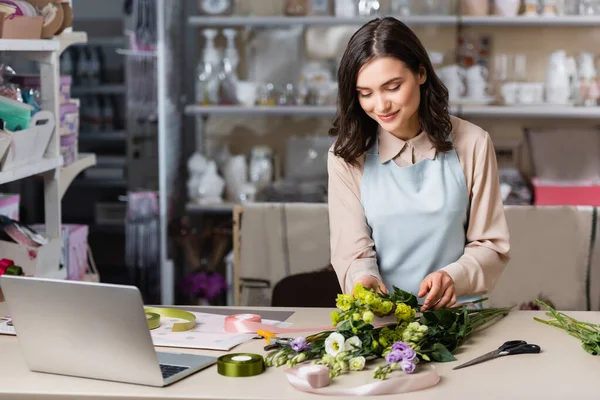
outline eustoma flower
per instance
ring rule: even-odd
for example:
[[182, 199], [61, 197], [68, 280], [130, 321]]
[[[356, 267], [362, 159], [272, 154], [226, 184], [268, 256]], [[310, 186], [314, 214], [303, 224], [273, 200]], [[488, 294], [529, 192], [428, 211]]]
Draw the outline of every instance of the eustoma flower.
[[298, 337], [292, 341], [291, 344], [292, 349], [296, 352], [306, 351], [311, 349], [310, 343], [307, 343], [306, 338], [304, 337]]
[[334, 357], [335, 357], [344, 349], [345, 339], [343, 335], [339, 333], [335, 332], [331, 333], [325, 341], [325, 347], [326, 353]]

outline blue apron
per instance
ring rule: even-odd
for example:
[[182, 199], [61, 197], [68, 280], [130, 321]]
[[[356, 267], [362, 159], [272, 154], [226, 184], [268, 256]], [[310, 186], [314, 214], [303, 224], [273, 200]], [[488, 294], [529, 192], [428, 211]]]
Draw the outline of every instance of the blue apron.
[[[427, 275], [455, 262], [463, 255], [466, 242], [467, 217], [469, 209], [469, 197], [465, 178], [455, 149], [445, 153], [438, 152], [432, 161], [426, 158], [410, 166], [400, 167], [392, 160], [381, 164], [378, 152], [378, 139], [367, 153], [361, 185], [361, 199], [367, 222], [371, 229], [379, 268], [385, 285], [391, 291], [393, 286], [417, 295], [420, 284]], [[458, 302], [471, 301], [481, 298], [480, 296], [458, 298]]]

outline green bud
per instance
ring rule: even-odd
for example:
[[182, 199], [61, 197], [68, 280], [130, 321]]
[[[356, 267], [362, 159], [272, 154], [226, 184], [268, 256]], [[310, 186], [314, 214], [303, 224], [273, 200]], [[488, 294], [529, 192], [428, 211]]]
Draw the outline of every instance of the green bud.
[[307, 356], [306, 357], [306, 353], [300, 353], [293, 357], [292, 360], [296, 363], [300, 363], [306, 360]]
[[345, 361], [349, 359], [350, 358], [350, 354], [347, 352], [341, 351], [343, 352], [338, 353], [336, 357], [336, 360], [339, 361]]
[[428, 332], [428, 326], [424, 325], [422, 325], [418, 328], [418, 332], [424, 333]]
[[353, 320], [355, 321], [359, 321], [360, 319], [360, 314], [358, 313], [354, 313], [352, 316]]
[[346, 361], [340, 361], [339, 364], [341, 371], [345, 372], [349, 370], [349, 363]]
[[326, 354], [322, 357], [322, 361], [326, 364], [331, 366], [335, 364], [336, 361], [334, 357], [328, 354]]
[[279, 367], [285, 364], [287, 360], [286, 359], [285, 357], [280, 357], [276, 359], [275, 363], [276, 367]]
[[374, 315], [372, 311], [365, 311], [363, 314], [363, 321], [368, 324], [372, 323], [373, 319], [374, 319]]

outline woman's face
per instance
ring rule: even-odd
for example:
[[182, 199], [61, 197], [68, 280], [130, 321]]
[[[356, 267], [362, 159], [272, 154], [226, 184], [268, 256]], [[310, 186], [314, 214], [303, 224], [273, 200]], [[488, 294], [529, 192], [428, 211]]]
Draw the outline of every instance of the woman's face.
[[358, 73], [356, 88], [360, 105], [369, 116], [379, 123], [383, 129], [398, 136], [406, 135], [407, 130], [418, 126], [418, 116], [417, 112], [420, 102], [420, 85], [426, 81], [426, 73], [415, 74], [402, 61], [392, 57], [377, 57], [365, 64]]

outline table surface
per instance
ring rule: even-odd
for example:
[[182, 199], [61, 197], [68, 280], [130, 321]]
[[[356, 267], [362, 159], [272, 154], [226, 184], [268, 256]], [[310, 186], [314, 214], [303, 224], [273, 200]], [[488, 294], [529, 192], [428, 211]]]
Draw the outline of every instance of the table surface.
[[[533, 316], [543, 316], [543, 312], [529, 311], [515, 311], [492, 326], [473, 335], [455, 354], [458, 361], [447, 363], [434, 363], [441, 378], [437, 385], [422, 391], [403, 394], [402, 399], [429, 399], [433, 398], [456, 399], [560, 398], [577, 399], [583, 398], [598, 399], [598, 378], [600, 370], [600, 358], [589, 355], [581, 348], [580, 341], [562, 330], [534, 321]], [[230, 378], [218, 375], [216, 365], [194, 374], [165, 388], [159, 388], [31, 372], [26, 367], [16, 337], [0, 335], [0, 398], [4, 400], [13, 399], [145, 399], [295, 399], [318, 398], [323, 396], [305, 394], [296, 390], [287, 381], [282, 368], [269, 368], [261, 375], [250, 378]], [[541, 346], [542, 353], [508, 356], [453, 372], [453, 367], [496, 348], [506, 340], [522, 339]], [[329, 309], [299, 309], [288, 319], [295, 327], [328, 325], [330, 321]], [[264, 340], [254, 340], [234, 348], [231, 352], [247, 352], [263, 354]], [[574, 318], [600, 324], [600, 312], [567, 312]], [[358, 383], [371, 381], [371, 370], [340, 377], [340, 385], [351, 377]], [[157, 348], [161, 351], [171, 351], [220, 356], [225, 352]], [[393, 396], [377, 396], [385, 400]]]

